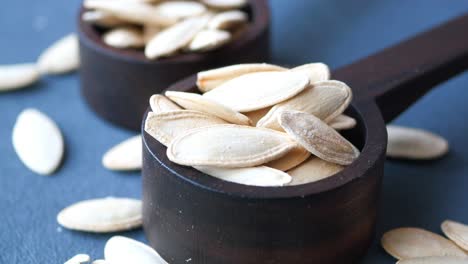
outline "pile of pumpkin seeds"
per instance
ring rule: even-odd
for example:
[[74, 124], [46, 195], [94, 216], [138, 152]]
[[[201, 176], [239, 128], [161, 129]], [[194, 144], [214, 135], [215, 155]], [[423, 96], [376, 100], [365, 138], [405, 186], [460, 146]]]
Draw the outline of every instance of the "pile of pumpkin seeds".
[[247, 0], [228, 0], [172, 1], [161, 1], [157, 0], [139, 1], [117, 0], [84, 0], [84, 7], [88, 9], [82, 15], [82, 20], [98, 27], [103, 31], [102, 39], [105, 44], [120, 49], [127, 49], [131, 48], [144, 49], [145, 56], [149, 59], [155, 59], [172, 56], [182, 53], [201, 52], [216, 49], [234, 40], [247, 28], [249, 21], [249, 15], [240, 9], [247, 5]]

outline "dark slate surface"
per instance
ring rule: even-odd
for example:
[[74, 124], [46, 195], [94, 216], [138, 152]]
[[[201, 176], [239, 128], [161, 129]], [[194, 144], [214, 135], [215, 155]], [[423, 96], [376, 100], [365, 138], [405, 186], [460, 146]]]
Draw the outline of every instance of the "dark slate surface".
[[[41, 83], [29, 89], [0, 95], [0, 263], [62, 263], [75, 253], [86, 252], [97, 258], [102, 257], [104, 244], [109, 235], [96, 235], [61, 230], [55, 220], [56, 213], [66, 205], [84, 199], [108, 196], [120, 196], [139, 197], [141, 193], [139, 173], [122, 174], [107, 171], [99, 164], [102, 155], [110, 146], [134, 134], [110, 125], [97, 118], [85, 105], [80, 96], [78, 77], [73, 75], [45, 78]], [[468, 9], [468, 2], [462, 0], [444, 1], [415, 0], [411, 1], [377, 1], [365, 0], [349, 1], [327, 0], [272, 0], [273, 26], [273, 62], [292, 65], [315, 61], [324, 61], [334, 68], [344, 65], [462, 13]], [[466, 104], [468, 75], [464, 74], [440, 86], [400, 117], [395, 123], [428, 129], [444, 136], [451, 144], [450, 154], [443, 160], [423, 163], [387, 161], [376, 241], [362, 263], [395, 263], [376, 243], [383, 232], [393, 227], [414, 225], [439, 232], [439, 223], [447, 217], [468, 223], [467, 196], [468, 178], [467, 117], [468, 111]], [[0, 9], [0, 64], [33, 61], [52, 41], [73, 30], [76, 11], [80, 0], [58, 1], [3, 0]], [[41, 177], [30, 172], [18, 161], [11, 144], [11, 130], [18, 112], [27, 107], [35, 107], [52, 117], [62, 129], [66, 139], [67, 155], [62, 168], [53, 177]], [[144, 241], [141, 230], [123, 234]]]

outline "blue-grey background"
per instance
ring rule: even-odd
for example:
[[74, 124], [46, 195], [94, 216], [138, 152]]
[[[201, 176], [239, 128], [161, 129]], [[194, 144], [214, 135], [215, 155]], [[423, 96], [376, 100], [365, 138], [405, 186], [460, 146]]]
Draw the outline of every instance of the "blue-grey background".
[[[108, 196], [140, 197], [140, 178], [138, 173], [122, 174], [105, 170], [100, 163], [102, 154], [110, 147], [134, 134], [112, 126], [98, 118], [87, 108], [80, 96], [78, 78], [76, 74], [66, 76], [48, 77], [33, 87], [16, 92], [0, 94], [0, 263], [62, 263], [74, 254], [84, 252], [98, 258], [103, 257], [103, 246], [110, 235], [97, 235], [61, 230], [54, 219], [61, 208], [83, 199]], [[322, 60], [335, 68], [349, 63], [467, 11], [468, 0], [387, 0], [383, 1], [363, 0], [272, 0], [272, 32], [273, 62], [292, 65]], [[425, 163], [388, 161], [386, 165], [377, 238], [363, 263], [394, 263], [393, 259], [385, 254], [377, 243], [383, 231], [400, 226], [419, 226], [438, 232], [440, 221], [449, 218], [468, 223], [468, 153], [467, 122], [468, 110], [466, 106], [468, 75], [464, 74], [440, 86], [401, 116], [395, 123], [427, 129], [446, 137], [451, 145], [450, 154], [442, 160]], [[52, 42], [75, 29], [75, 15], [81, 0], [2, 0], [0, 10], [0, 64], [34, 61], [41, 51]], [[14, 153], [11, 142], [11, 130], [18, 113], [26, 107], [35, 107], [52, 117], [62, 129], [66, 140], [67, 154], [62, 168], [52, 177], [44, 177], [33, 174], [22, 165]], [[144, 241], [141, 230], [123, 234]]]

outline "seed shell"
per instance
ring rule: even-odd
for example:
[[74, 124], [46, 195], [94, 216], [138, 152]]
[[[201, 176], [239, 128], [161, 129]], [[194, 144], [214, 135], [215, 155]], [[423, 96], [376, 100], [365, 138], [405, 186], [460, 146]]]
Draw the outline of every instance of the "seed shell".
[[118, 236], [114, 236], [108, 240], [105, 246], [104, 251], [104, 255], [107, 262], [113, 264], [127, 264], [131, 263], [140, 264], [168, 264], [155, 250], [148, 246], [140, 242], [126, 237]]
[[468, 226], [454, 221], [448, 220], [447, 220], [442, 223], [441, 228], [443, 232], [446, 236], [460, 247], [464, 249], [464, 250], [468, 250]]
[[80, 66], [79, 57], [79, 45], [78, 38], [76, 34], [72, 33], [64, 37], [53, 44], [42, 53], [39, 57], [37, 62], [39, 70], [42, 74], [61, 74], [70, 72], [76, 70]]
[[171, 111], [176, 110], [182, 110], [182, 108], [164, 96], [159, 94], [156, 94], [151, 96], [149, 101], [150, 103], [151, 110], [155, 113], [159, 113]]
[[463, 257], [438, 256], [433, 256], [435, 257], [426, 257], [407, 259], [401, 260], [396, 263], [398, 264], [468, 264], [468, 259]]
[[336, 130], [344, 130], [351, 129], [355, 127], [357, 123], [355, 119], [346, 115], [342, 114], [333, 119], [329, 122], [329, 125]]
[[206, 29], [197, 33], [193, 39], [188, 46], [188, 51], [206, 51], [215, 49], [227, 43], [231, 40], [231, 35], [228, 31], [208, 29]]
[[106, 32], [103, 36], [103, 41], [108, 45], [117, 48], [139, 48], [145, 45], [143, 34], [140, 30], [134, 27], [118, 27]]
[[299, 165], [305, 161], [312, 154], [300, 145], [296, 145], [293, 149], [282, 157], [276, 160], [271, 161], [265, 164], [266, 166], [279, 170], [283, 171], [287, 171]]
[[142, 143], [141, 134], [130, 138], [124, 141], [113, 147], [104, 154], [102, 161], [104, 167], [110, 170], [122, 171], [139, 170], [142, 168]]
[[317, 157], [313, 156], [293, 169], [288, 171], [292, 178], [292, 181], [287, 185], [298, 185], [310, 183], [318, 181], [334, 175], [344, 169], [344, 167], [340, 165], [325, 161]]
[[233, 11], [228, 11], [219, 13], [214, 16], [213, 17], [209, 22], [207, 26], [208, 29], [228, 30], [237, 27], [244, 24], [248, 22], [248, 17], [246, 13], [242, 11], [236, 10], [231, 10]]
[[0, 66], [0, 92], [14, 90], [26, 87], [31, 85], [39, 81], [40, 75], [39, 71], [36, 64], [30, 63], [26, 63], [24, 64], [8, 65], [4, 65]]

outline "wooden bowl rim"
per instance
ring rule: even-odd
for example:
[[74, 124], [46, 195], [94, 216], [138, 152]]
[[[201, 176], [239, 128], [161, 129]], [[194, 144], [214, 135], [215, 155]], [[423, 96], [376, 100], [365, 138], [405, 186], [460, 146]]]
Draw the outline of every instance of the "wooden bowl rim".
[[156, 65], [186, 63], [199, 63], [219, 57], [226, 53], [230, 53], [235, 52], [252, 43], [261, 35], [268, 30], [270, 22], [270, 9], [267, 0], [249, 0], [249, 4], [251, 9], [252, 15], [251, 22], [246, 31], [243, 33], [234, 41], [220, 48], [210, 51], [198, 53], [185, 53], [174, 56], [152, 60], [146, 58], [143, 52], [135, 49], [120, 49], [111, 47], [105, 44], [96, 30], [91, 24], [85, 22], [80, 18], [86, 10], [82, 5], [78, 14], [78, 33], [80, 41], [89, 48], [91, 48], [99, 53], [103, 53], [111, 57], [138, 63]]
[[[167, 170], [179, 179], [199, 188], [218, 193], [240, 198], [267, 199], [296, 198], [326, 192], [340, 187], [363, 176], [370, 170], [378, 166], [379, 157], [385, 154], [387, 140], [387, 136], [385, 123], [375, 102], [372, 101], [368, 102], [361, 102], [351, 104], [350, 107], [357, 115], [357, 121], [362, 124], [364, 131], [364, 146], [358, 159], [339, 173], [327, 178], [314, 182], [300, 185], [276, 187], [268, 187], [250, 186], [224, 181], [200, 172], [186, 166], [177, 165], [174, 169], [173, 163], [168, 160], [166, 155], [163, 159], [158, 157], [156, 149], [167, 148], [143, 130], [147, 114], [151, 110], [149, 107], [144, 116], [141, 129], [142, 133], [143, 146], [152, 158], [154, 158], [162, 169]], [[196, 74], [176, 83], [166, 90], [186, 91], [195, 88]], [[193, 175], [184, 175], [181, 170], [191, 170]], [[142, 170], [148, 170], [149, 168], [144, 166]], [[384, 173], [378, 170], [375, 173]]]

